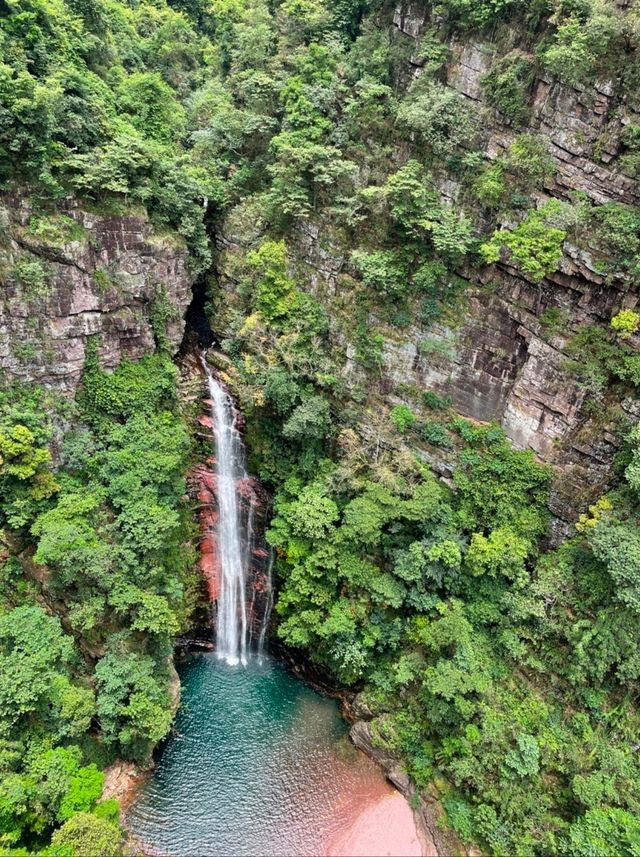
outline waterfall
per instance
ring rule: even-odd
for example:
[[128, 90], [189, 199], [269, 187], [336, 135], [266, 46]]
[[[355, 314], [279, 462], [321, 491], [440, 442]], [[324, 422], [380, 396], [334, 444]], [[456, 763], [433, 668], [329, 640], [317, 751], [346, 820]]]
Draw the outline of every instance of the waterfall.
[[[249, 580], [253, 547], [253, 523], [256, 500], [245, 466], [245, 450], [241, 435], [236, 424], [236, 410], [232, 398], [211, 372], [204, 355], [200, 355], [210, 397], [215, 446], [216, 474], [216, 496], [218, 508], [216, 547], [220, 575], [216, 627], [216, 648], [218, 657], [230, 665], [246, 664], [252, 640], [253, 604], [255, 600], [255, 585], [252, 590], [251, 609], [247, 609]], [[258, 654], [262, 656], [272, 600], [271, 583], [271, 567], [269, 567], [264, 614], [260, 623], [258, 638]]]

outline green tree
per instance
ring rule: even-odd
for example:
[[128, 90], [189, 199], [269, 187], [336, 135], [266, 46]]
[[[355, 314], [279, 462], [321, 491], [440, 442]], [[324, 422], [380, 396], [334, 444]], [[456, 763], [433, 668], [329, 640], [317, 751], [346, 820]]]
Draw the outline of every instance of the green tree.
[[57, 830], [53, 834], [49, 853], [54, 857], [104, 857], [108, 855], [118, 857], [123, 853], [122, 846], [123, 837], [119, 828], [109, 821], [87, 812], [79, 812], [74, 815]]

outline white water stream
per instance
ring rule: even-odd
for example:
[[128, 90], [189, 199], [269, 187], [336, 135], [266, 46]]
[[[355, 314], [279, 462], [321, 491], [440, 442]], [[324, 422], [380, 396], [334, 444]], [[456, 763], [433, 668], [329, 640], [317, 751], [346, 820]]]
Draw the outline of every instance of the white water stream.
[[[244, 510], [239, 498], [238, 484], [249, 485], [249, 478], [245, 468], [245, 451], [241, 435], [236, 424], [236, 412], [232, 398], [213, 375], [204, 356], [200, 356], [209, 391], [215, 440], [216, 466], [216, 495], [218, 504], [217, 545], [220, 574], [220, 589], [217, 608], [216, 647], [218, 657], [230, 665], [246, 665], [251, 641], [250, 620], [247, 609], [249, 573], [253, 543], [253, 523], [254, 501], [250, 498], [248, 511]], [[258, 637], [258, 656], [262, 656], [272, 597], [269, 572], [267, 602]]]

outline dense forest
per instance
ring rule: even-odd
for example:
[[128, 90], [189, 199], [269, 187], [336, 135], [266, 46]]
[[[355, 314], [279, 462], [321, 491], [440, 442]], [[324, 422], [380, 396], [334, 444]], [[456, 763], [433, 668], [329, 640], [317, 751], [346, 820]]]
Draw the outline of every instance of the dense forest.
[[[462, 844], [496, 855], [640, 855], [640, 429], [634, 409], [640, 378], [639, 326], [640, 210], [632, 201], [640, 168], [640, 7], [611, 0], [419, 0], [421, 26], [408, 38], [388, 2], [359, 0], [0, 0], [0, 271], [4, 290], [19, 294], [34, 317], [51, 293], [51, 266], [93, 239], [73, 214], [79, 207], [99, 217], [144, 212], [155, 232], [188, 251], [188, 270], [220, 347], [215, 357], [246, 416], [252, 467], [274, 499], [267, 539], [276, 552], [277, 594], [273, 635], [340, 687], [356, 691], [379, 744], [401, 758], [418, 790], [441, 801], [444, 820]], [[175, 311], [160, 288], [148, 310], [154, 343], [147, 356], [104, 370], [99, 335], [88, 336], [82, 378], [74, 397], [10, 374], [0, 379], [0, 845], [3, 854], [93, 855], [121, 853], [124, 841], [116, 800], [100, 801], [105, 767], [118, 757], [144, 764], [171, 727], [175, 697], [172, 640], [189, 630], [203, 594], [196, 564], [197, 533], [185, 478], [199, 451], [166, 328]], [[562, 343], [563, 369], [580, 390], [579, 416], [593, 443], [612, 436], [616, 450], [607, 473], [570, 498], [575, 507], [561, 527], [550, 497], [560, 480], [552, 458], [511, 442], [502, 425], [465, 415], [443, 387], [380, 384], [385, 348], [409, 330], [456, 330], [473, 312], [469, 290], [478, 287], [487, 303], [505, 275], [518, 279], [542, 340]], [[614, 92], [618, 140], [614, 154], [605, 130], [593, 148], [624, 190], [607, 196], [563, 185], [548, 138], [532, 121], [536, 79], [582, 94]], [[603, 323], [583, 323], [562, 307], [540, 303], [568, 252], [588, 265], [607, 314]], [[477, 103], [447, 85], [447, 65], [460, 45], [491, 45]], [[312, 240], [328, 266], [339, 256], [333, 291], [311, 272], [304, 250]], [[447, 342], [427, 335], [419, 344], [428, 366], [448, 359]], [[498, 125], [510, 132], [504, 150], [487, 155], [487, 129]], [[115, 272], [100, 269], [91, 276], [100, 293], [119, 288]], [[25, 341], [14, 345], [23, 370], [43, 347]], [[30, 213], [17, 229], [10, 219], [26, 198]]]

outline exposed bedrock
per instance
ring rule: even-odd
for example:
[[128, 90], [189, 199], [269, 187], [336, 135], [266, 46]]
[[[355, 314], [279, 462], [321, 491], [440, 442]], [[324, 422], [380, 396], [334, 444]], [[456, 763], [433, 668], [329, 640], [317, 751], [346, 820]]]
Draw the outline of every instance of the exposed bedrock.
[[69, 199], [53, 214], [41, 215], [27, 197], [0, 198], [0, 274], [3, 284], [0, 299], [0, 368], [7, 380], [30, 381], [72, 394], [80, 381], [88, 340], [96, 334], [101, 364], [106, 368], [115, 368], [125, 356], [136, 360], [154, 350], [153, 312], [160, 301], [169, 316], [166, 332], [173, 348], [177, 350], [183, 335], [185, 312], [191, 299], [191, 279], [187, 270], [187, 251], [175, 234], [157, 234], [145, 214], [139, 211], [122, 214], [95, 214], [82, 208], [78, 202]]

